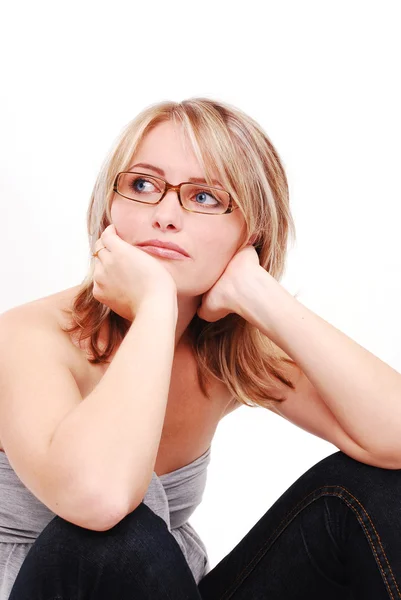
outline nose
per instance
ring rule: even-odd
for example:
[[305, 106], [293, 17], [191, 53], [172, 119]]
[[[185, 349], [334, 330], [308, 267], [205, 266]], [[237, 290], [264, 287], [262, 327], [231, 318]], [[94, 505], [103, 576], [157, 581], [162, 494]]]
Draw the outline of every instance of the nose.
[[161, 202], [154, 207], [153, 220], [153, 225], [158, 226], [163, 229], [173, 227], [180, 230], [182, 226], [183, 210], [180, 204], [177, 191], [173, 190], [168, 190]]

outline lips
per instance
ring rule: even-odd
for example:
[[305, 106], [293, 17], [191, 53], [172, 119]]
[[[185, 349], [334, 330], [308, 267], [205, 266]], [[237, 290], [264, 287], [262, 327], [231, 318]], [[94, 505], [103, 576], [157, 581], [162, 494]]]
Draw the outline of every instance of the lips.
[[186, 256], [180, 252], [166, 248], [149, 245], [143, 246], [138, 246], [138, 248], [144, 251], [153, 255], [168, 259], [181, 260], [188, 260]]
[[189, 257], [189, 254], [181, 247], [171, 242], [163, 242], [159, 240], [147, 240], [136, 245], [141, 246], [153, 246], [166, 249], [171, 250], [178, 252], [187, 257]]

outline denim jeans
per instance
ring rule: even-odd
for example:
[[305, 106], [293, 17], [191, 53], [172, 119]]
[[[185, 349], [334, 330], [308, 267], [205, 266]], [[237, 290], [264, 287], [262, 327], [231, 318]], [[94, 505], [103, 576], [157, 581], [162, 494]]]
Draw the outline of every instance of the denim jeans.
[[368, 600], [401, 599], [401, 470], [382, 469], [361, 463], [338, 451], [317, 463], [296, 480], [270, 508], [230, 553], [226, 556], [197, 584], [179, 546], [162, 519], [142, 503], [115, 526], [107, 531], [101, 532], [81, 528], [57, 516], [44, 529], [30, 550], [19, 572], [9, 600], [201, 600], [315, 600]]

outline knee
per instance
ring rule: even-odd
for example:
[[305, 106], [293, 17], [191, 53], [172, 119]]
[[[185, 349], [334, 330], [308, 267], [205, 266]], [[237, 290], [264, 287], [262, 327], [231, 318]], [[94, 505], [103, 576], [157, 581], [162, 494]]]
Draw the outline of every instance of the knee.
[[142, 597], [159, 582], [178, 579], [184, 570], [189, 571], [177, 542], [168, 529], [166, 523], [142, 502], [138, 507], [111, 529], [104, 531], [95, 531], [82, 528], [57, 516], [47, 525], [31, 548], [21, 568], [15, 583], [15, 598], [26, 597], [18, 594], [27, 589], [38, 591], [37, 597], [56, 597], [75, 597], [78, 592], [80, 597], [119, 597], [120, 590], [125, 590], [121, 597], [127, 597], [127, 589], [131, 594], [138, 590], [138, 597]]
[[52, 554], [52, 561], [56, 557], [61, 563], [72, 558], [84, 561], [89, 558], [91, 564], [120, 564], [128, 560], [132, 563], [133, 557], [138, 561], [147, 560], [151, 554], [168, 542], [168, 536], [172, 537], [164, 520], [153, 512], [146, 504], [142, 503], [113, 527], [104, 531], [96, 531], [80, 527], [57, 516], [46, 526], [34, 544], [36, 556]]
[[306, 474], [311, 480], [324, 486], [337, 486], [362, 497], [376, 498], [378, 502], [382, 501], [385, 502], [392, 498], [399, 499], [401, 492], [401, 470], [386, 469], [363, 463], [352, 458], [341, 451], [337, 451], [322, 460], [313, 466]]
[[314, 466], [314, 468], [319, 468], [330, 476], [337, 473], [351, 473], [360, 474], [363, 476], [368, 476], [374, 479], [378, 478], [383, 479], [387, 478], [392, 481], [401, 481], [401, 469], [392, 469], [384, 468], [368, 464], [357, 460], [351, 457], [342, 451], [339, 450], [323, 459]]

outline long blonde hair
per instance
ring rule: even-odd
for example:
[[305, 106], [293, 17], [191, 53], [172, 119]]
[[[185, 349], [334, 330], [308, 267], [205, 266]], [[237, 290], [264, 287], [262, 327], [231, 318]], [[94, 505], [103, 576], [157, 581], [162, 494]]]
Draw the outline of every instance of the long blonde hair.
[[[87, 213], [87, 225], [91, 252], [104, 229], [112, 222], [110, 212], [114, 181], [118, 172], [126, 170], [138, 146], [145, 135], [159, 123], [169, 120], [182, 125], [210, 185], [213, 172], [217, 173], [224, 188], [229, 191], [244, 216], [248, 241], [253, 234], [260, 264], [279, 282], [283, 274], [289, 238], [295, 239], [295, 228], [289, 205], [288, 183], [284, 169], [277, 152], [259, 124], [243, 112], [231, 105], [205, 98], [192, 98], [181, 102], [165, 101], [149, 106], [127, 124], [115, 142], [101, 168], [95, 183]], [[281, 354], [268, 337], [238, 315], [232, 313], [213, 324], [202, 320], [195, 314], [187, 329], [192, 348], [196, 357], [199, 383], [204, 394], [209, 397], [206, 387], [209, 375], [216, 377], [225, 384], [235, 399], [249, 406], [270, 406], [285, 399], [274, 393], [284, 386], [295, 388], [286, 375], [285, 363], [295, 363]], [[88, 360], [94, 364], [106, 362], [130, 327], [124, 319], [92, 296], [94, 265], [93, 258], [89, 270], [69, 312], [72, 318], [72, 326], [63, 330], [69, 333], [78, 333], [81, 341], [89, 338], [92, 357]], [[108, 335], [106, 347], [101, 349], [99, 345], [100, 328], [106, 320], [108, 324]]]

